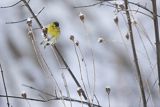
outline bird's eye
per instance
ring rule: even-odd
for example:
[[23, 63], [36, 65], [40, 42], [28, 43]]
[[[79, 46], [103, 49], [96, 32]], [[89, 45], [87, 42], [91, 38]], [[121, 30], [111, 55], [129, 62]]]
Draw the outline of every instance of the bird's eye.
[[58, 22], [54, 22], [55, 26], [58, 27], [59, 27], [59, 23]]

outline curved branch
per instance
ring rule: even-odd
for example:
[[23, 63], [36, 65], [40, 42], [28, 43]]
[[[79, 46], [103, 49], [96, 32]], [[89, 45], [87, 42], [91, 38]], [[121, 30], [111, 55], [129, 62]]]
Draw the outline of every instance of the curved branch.
[[[12, 24], [19, 23], [27, 21], [27, 18], [17, 21], [7, 22], [4, 24]], [[45, 7], [44, 7], [37, 13], [36, 17], [37, 16], [43, 11]], [[32, 18], [34, 17], [29, 17]]]
[[[16, 96], [10, 96], [12, 95], [8, 96], [4, 95], [0, 95], [0, 97], [4, 97], [5, 99], [5, 97], [17, 99], [28, 100], [42, 102], [48, 102], [54, 100], [62, 100], [62, 98], [61, 97], [57, 97], [46, 100], [44, 100], [33, 98], [27, 98]], [[63, 100], [67, 101], [71, 101], [79, 103], [87, 104], [88, 106], [89, 103], [85, 101], [82, 101], [70, 98], [66, 97], [63, 96]], [[102, 107], [102, 106], [94, 104], [91, 104], [95, 107]]]
[[1, 8], [8, 8], [13, 7], [20, 3], [21, 1], [21, 0], [11, 5], [7, 6], [0, 7]]

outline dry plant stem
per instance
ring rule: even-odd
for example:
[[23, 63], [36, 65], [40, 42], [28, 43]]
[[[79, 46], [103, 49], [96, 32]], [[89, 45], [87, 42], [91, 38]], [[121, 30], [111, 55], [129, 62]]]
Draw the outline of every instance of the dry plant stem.
[[[54, 48], [60, 57], [66, 68], [69, 72], [71, 76], [75, 82], [78, 87], [82, 88], [80, 84], [72, 72], [70, 68], [62, 56], [58, 49], [55, 45], [53, 46], [52, 44], [52, 48]], [[82, 90], [82, 94], [85, 100], [87, 100], [87, 97], [84, 91], [85, 90]]]
[[[144, 42], [142, 38], [142, 34], [141, 36], [139, 28], [140, 29], [139, 27], [138, 27], [138, 23], [137, 23], [134, 25], [136, 29], [140, 39], [143, 47], [145, 51], [148, 61], [149, 65], [151, 69], [151, 73], [149, 73], [149, 74], [146, 81], [147, 86], [149, 95], [148, 96], [146, 100], [147, 104], [149, 100], [150, 97], [152, 105], [154, 107], [155, 107], [153, 101], [153, 97], [151, 93], [152, 88], [150, 88], [148, 82], [149, 84], [149, 80], [152, 73], [154, 74], [154, 78], [155, 76], [154, 69], [152, 65], [151, 60], [147, 51], [147, 49]], [[135, 20], [134, 16], [132, 14], [132, 18]], [[152, 45], [151, 44], [151, 46], [152, 46]], [[155, 79], [156, 81], [156, 78]]]
[[64, 84], [67, 94], [67, 97], [70, 98], [70, 106], [72, 107], [72, 106], [71, 98], [69, 90], [66, 79], [64, 73], [61, 73], [61, 74]]
[[[62, 96], [63, 96], [62, 93], [62, 92], [59, 87], [57, 82], [52, 73], [50, 69], [42, 55], [38, 47], [36, 47], [35, 50], [36, 52], [38, 49], [38, 54], [40, 57], [40, 62], [45, 65], [45, 66], [47, 69], [47, 70], [50, 74], [52, 78], [55, 82], [58, 88], [61, 95]], [[36, 16], [33, 12], [29, 5], [28, 4], [25, 0], [21, 0], [23, 1], [25, 5], [31, 13], [33, 17], [36, 21], [41, 29], [43, 28], [43, 27], [40, 22]], [[34, 35], [32, 30], [31, 26], [29, 26], [31, 33], [32, 38], [34, 45], [35, 46], [36, 46], [35, 41]], [[63, 99], [63, 97], [60, 97], [62, 98], [62, 102], [64, 105], [66, 107], [65, 103]], [[45, 33], [44, 32], [44, 36], [47, 37]]]
[[[13, 21], [7, 22], [4, 24], [13, 24], [17, 23], [26, 22], [28, 18], [24, 18], [26, 19], [22, 19], [18, 21]], [[37, 16], [43, 11], [45, 7], [44, 7], [35, 15]], [[41, 28], [36, 28], [32, 30], [40, 29]], [[32, 18], [34, 17], [29, 17]]]
[[[153, 102], [153, 98], [151, 92], [152, 88], [150, 88], [148, 83], [150, 82], [148, 80], [151, 75], [151, 73], [154, 73], [154, 69], [152, 65], [151, 61], [149, 57], [149, 55], [147, 51], [147, 49], [143, 40], [140, 33], [139, 29], [137, 25], [139, 23], [135, 24], [135, 29], [136, 27], [137, 32], [142, 43], [142, 45], [145, 51], [149, 64], [152, 72], [150, 73], [149, 74], [147, 78], [146, 85], [147, 83], [148, 92], [149, 94], [147, 98], [146, 99], [147, 104], [150, 98], [151, 100], [152, 106], [155, 107]], [[134, 18], [132, 15], [133, 19], [134, 19]], [[155, 76], [155, 74], [153, 75]], [[155, 79], [156, 79], [157, 78], [155, 78]]]
[[98, 105], [100, 105], [99, 101], [96, 95], [94, 95], [94, 96], [96, 100]]
[[[63, 80], [65, 89], [66, 89], [67, 95], [67, 97], [71, 98], [70, 95], [69, 89], [67, 83], [67, 81], [63, 72], [61, 69], [62, 68], [62, 64], [61, 64], [55, 51], [51, 45], [51, 47], [52, 51], [56, 59], [59, 66], [61, 72], [61, 76]], [[72, 103], [70, 99], [70, 103], [71, 107], [72, 107]]]
[[21, 1], [21, 0], [11, 5], [7, 6], [0, 7], [1, 8], [8, 8], [13, 7], [20, 3]]
[[[44, 72], [46, 72], [46, 70], [43, 64], [40, 59], [40, 55], [38, 54], [39, 52], [37, 49], [37, 47], [35, 43], [34, 36], [33, 38], [33, 33], [29, 35], [31, 39], [32, 44], [34, 49], [34, 51], [36, 55], [38, 63], [43, 71]], [[31, 31], [30, 25], [28, 28], [29, 31]]]
[[[49, 68], [42, 55], [39, 49], [36, 44], [34, 36], [32, 29], [32, 27], [30, 26], [28, 26], [28, 31], [31, 32], [29, 36], [30, 36], [32, 43], [32, 44], [34, 48], [35, 53], [39, 64], [41, 68], [44, 72], [47, 71], [49, 71], [58, 88], [61, 95], [61, 97], [62, 95], [63, 97], [62, 92], [59, 87], [57, 82]], [[66, 107], [66, 106], [63, 99], [62, 98], [62, 102], [64, 105]], [[45, 66], [46, 64], [47, 69], [45, 69]], [[45, 64], [45, 65], [43, 64], [44, 61]]]
[[[34, 52], [35, 51], [38, 62], [39, 63], [41, 68], [44, 72], [47, 71], [49, 72], [53, 80], [56, 84], [56, 86], [57, 86], [59, 91], [62, 97], [63, 95], [61, 89], [59, 87], [58, 83], [52, 73], [52, 72], [46, 62], [42, 54], [41, 53], [39, 48], [37, 47], [34, 34], [33, 33], [32, 28], [33, 27], [29, 26], [29, 33], [31, 30], [31, 35], [30, 33], [32, 43], [34, 48]], [[64, 105], [66, 107], [65, 103], [62, 98], [62, 102]]]
[[[141, 5], [141, 4], [129, 1], [128, 0], [128, 4], [131, 4], [141, 8], [152, 14], [153, 14], [153, 12], [145, 6]], [[105, 2], [106, 1], [108, 0], [101, 0]], [[156, 16], [160, 17], [159, 15]], [[145, 14], [144, 12], [143, 14]]]
[[154, 45], [149, 37], [149, 36], [146, 31], [146, 30], [140, 21], [138, 23], [140, 29], [141, 27], [141, 33], [142, 31], [145, 37], [146, 37], [153, 49], [153, 51], [157, 52], [155, 50], [155, 45]]
[[[17, 96], [12, 96], [0, 95], [0, 97], [7, 97], [15, 99], [29, 100], [41, 102], [48, 102], [54, 100], [62, 100], [62, 98], [60, 97], [56, 97], [51, 99], [45, 100], [38, 99], [30, 98], [25, 98]], [[70, 101], [70, 100], [74, 102], [81, 103], [88, 105], [89, 103], [85, 101], [75, 100], [77, 99], [71, 99], [67, 97], [65, 97], [63, 96], [65, 101]], [[94, 107], [103, 107], [95, 104], [93, 104]]]
[[[63, 80], [65, 88], [67, 93], [67, 97], [71, 98], [70, 95], [69, 89], [67, 83], [67, 81], [64, 74], [62, 70], [59, 71], [61, 71], [61, 76]], [[61, 64], [56, 53], [53, 48], [52, 46], [51, 48], [53, 53], [56, 59], [58, 64], [59, 64], [60, 69], [62, 68]], [[72, 102], [70, 100], [70, 103], [71, 107], [72, 107]]]
[[[23, 86], [27, 87], [33, 90], [37, 91], [41, 93], [49, 96], [54, 98], [58, 96], [57, 95], [53, 95], [49, 93], [43, 91], [37, 88], [27, 85], [23, 84]], [[65, 100], [69, 101], [69, 98], [70, 100], [71, 101], [76, 102], [77, 102], [89, 105], [90, 103], [84, 101], [76, 100], [77, 99], [70, 98], [64, 96], [63, 95], [64, 100]], [[98, 105], [94, 104], [92, 105], [94, 106], [101, 107], [98, 102]]]
[[[53, 75], [49, 67], [47, 64], [40, 51], [39, 48], [36, 46], [36, 43], [35, 43], [35, 38], [34, 38], [34, 35], [32, 31], [32, 43], [34, 48], [34, 51], [35, 51], [37, 58], [38, 62], [40, 64], [41, 68], [45, 72], [45, 71], [48, 71], [50, 74], [53, 80], [56, 83], [56, 86], [57, 86], [61, 96], [63, 96], [61, 89], [60, 88], [57, 81], [56, 81], [55, 77]], [[62, 100], [63, 102], [62, 103], [64, 104], [65, 107], [65, 104], [62, 98]], [[46, 65], [46, 68], [45, 68]], [[45, 62], [43, 63], [43, 62]], [[62, 97], [63, 98], [63, 97]]]
[[76, 6], [73, 8], [83, 8], [90, 7], [102, 4], [104, 2], [98, 2], [93, 4], [80, 6]]
[[93, 92], [91, 98], [91, 102], [93, 103], [96, 89], [96, 70], [95, 63], [94, 52], [94, 48], [92, 44], [91, 45], [91, 40], [89, 36], [90, 36], [89, 33], [89, 32], [86, 25], [85, 26], [85, 22], [84, 24], [83, 22], [84, 28], [85, 29], [87, 33], [86, 36], [87, 34], [87, 38], [88, 42], [87, 40], [89, 47], [90, 45], [91, 56], [92, 60], [93, 72]]
[[[131, 12], [139, 13], [146, 16], [151, 18], [152, 20], [152, 16], [149, 15], [143, 12], [138, 10], [139, 9], [133, 10], [134, 9], [130, 10], [127, 10]], [[124, 11], [125, 11], [125, 10], [124, 9]]]
[[110, 107], [110, 95], [108, 93], [108, 107]]
[[132, 4], [137, 6], [147, 11], [152, 14], [153, 14], [153, 12], [144, 6], [138, 3], [136, 3], [128, 1], [129, 4]]
[[127, 17], [128, 22], [129, 32], [131, 42], [133, 54], [135, 64], [137, 72], [139, 84], [140, 86], [141, 96], [142, 94], [143, 107], [147, 107], [146, 98], [144, 88], [141, 74], [139, 65], [138, 60], [137, 54], [136, 51], [134, 40], [133, 36], [132, 25], [130, 17], [130, 14], [128, 10], [128, 0], [125, 0], [126, 15]]
[[33, 12], [31, 8], [27, 2], [26, 0], [20, 0], [23, 1], [25, 5], [31, 13], [33, 17], [36, 21], [42, 30], [43, 26], [42, 25], [35, 14]]
[[73, 42], [74, 46], [74, 47], [77, 58], [79, 66], [80, 74], [81, 80], [84, 87], [84, 89], [88, 98], [89, 98], [87, 92], [84, 80], [83, 78], [81, 65], [79, 56], [76, 48], [76, 44], [74, 43]]
[[16, 99], [29, 100], [41, 102], [48, 102], [45, 100], [43, 100], [31, 98], [26, 98], [17, 96], [13, 96], [9, 95], [8, 96], [4, 95], [0, 95], [0, 97], [5, 97], [3, 98], [7, 97], [11, 98]]
[[[61, 74], [64, 84], [67, 94], [67, 97], [71, 98], [69, 90], [67, 83], [67, 81], [64, 74], [62, 70], [61, 70]], [[55, 51], [52, 46], [51, 48], [53, 53], [56, 59], [58, 64], [59, 64], [60, 69], [62, 68], [61, 64]], [[71, 107], [72, 107], [72, 102], [70, 100], [70, 103]]]
[[[76, 6], [73, 8], [87, 8], [92, 7], [98, 5], [105, 5], [102, 3], [107, 2], [108, 4], [104, 6], [106, 6], [116, 8], [115, 5], [115, 3], [111, 3], [116, 0], [99, 0], [99, 2], [92, 4], [80, 6]], [[154, 13], [146, 7], [138, 3], [130, 2], [128, 2], [128, 3], [139, 7], [143, 9], [152, 14]], [[151, 18], [153, 18], [151, 16], [141, 11], [135, 10], [129, 10], [131, 11], [135, 11], [142, 14], [147, 16]], [[159, 17], [160, 17], [160, 15], [156, 15]]]
[[81, 101], [81, 105], [82, 105], [81, 107], [84, 107], [83, 106], [82, 100], [83, 102], [82, 97], [83, 96], [80, 96]]
[[7, 88], [5, 82], [3, 71], [1, 64], [0, 63], [1, 74], [4, 87], [6, 96], [7, 103], [8, 107], [10, 107], [10, 105], [8, 95]]
[[[40, 28], [43, 29], [43, 26], [42, 25], [35, 14], [34, 13], [26, 0], [22, 0], [20, 1], [24, 1], [23, 2], [30, 12], [35, 20], [38, 24]], [[43, 32], [45, 38], [46, 37], [47, 37], [46, 33]], [[43, 31], [44, 30], [42, 30], [42, 31]]]
[[[148, 54], [146, 46], [145, 46], [145, 44], [142, 38], [142, 37], [141, 37], [142, 35], [141, 35], [137, 25], [135, 25], [135, 28], [136, 28], [137, 32], [141, 41], [142, 45], [145, 51], [149, 63], [149, 66], [150, 66], [152, 72], [151, 73], [153, 72], [154, 73], [154, 68], [152, 67], [152, 64], [148, 53]], [[153, 99], [152, 98], [154, 97], [152, 96], [150, 87], [149, 87], [149, 80], [150, 78], [147, 78], [146, 83], [147, 84], [148, 92], [149, 94], [148, 98], [146, 99], [146, 101], [148, 104], [149, 98], [151, 98], [152, 104], [153, 107], [155, 107], [155, 106], [153, 106], [155, 104], [153, 103]], [[151, 76], [151, 74], [149, 74], [149, 77]], [[133, 19], [135, 18], [132, 15]], [[151, 97], [150, 97], [151, 96]]]
[[155, 33], [156, 44], [156, 48], [157, 62], [158, 73], [159, 83], [158, 82], [159, 88], [159, 92], [160, 90], [160, 46], [159, 33], [158, 19], [157, 16], [157, 9], [156, 0], [152, 0], [153, 14], [154, 27]]
[[[73, 74], [71, 70], [68, 65], [63, 58], [56, 46], [54, 46], [54, 47], [61, 58], [67, 69], [73, 78], [76, 83], [78, 87], [82, 87], [81, 86]], [[41, 29], [44, 27], [42, 25], [36, 16], [33, 12], [29, 5], [26, 1], [27, 0], [21, 0], [23, 1], [25, 5], [31, 13], [33, 17], [36, 21]], [[85, 99], [86, 101], [87, 99], [87, 98], [83, 90], [82, 89], [82, 94]], [[47, 37], [46, 34], [45, 37]], [[44, 34], [45, 34], [45, 33], [44, 32]]]
[[89, 75], [86, 62], [83, 55], [82, 51], [79, 45], [77, 46], [78, 48], [80, 53], [85, 67], [86, 75], [87, 80], [90, 94], [91, 94], [91, 85], [89, 79]]

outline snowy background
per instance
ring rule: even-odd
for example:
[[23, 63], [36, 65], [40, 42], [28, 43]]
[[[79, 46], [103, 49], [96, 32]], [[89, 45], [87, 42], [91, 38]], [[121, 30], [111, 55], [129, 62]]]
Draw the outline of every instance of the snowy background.
[[[69, 39], [70, 35], [74, 35], [75, 39], [79, 41], [82, 52], [87, 66], [91, 88], [89, 88], [87, 81], [84, 63], [81, 60], [82, 75], [83, 75], [85, 84], [90, 98], [92, 97], [94, 72], [93, 65], [93, 59], [91, 50], [93, 50], [95, 64], [96, 78], [96, 91], [95, 93], [101, 106], [108, 107], [108, 97], [105, 88], [111, 87], [110, 100], [111, 107], [141, 107], [142, 105], [139, 86], [131, 48], [130, 40], [127, 40], [125, 36], [128, 31], [125, 20], [125, 16], [124, 12], [116, 14], [115, 8], [109, 7], [106, 3], [87, 8], [73, 8], [76, 6], [87, 5], [97, 3], [97, 0], [31, 0], [29, 4], [35, 13], [37, 13], [45, 6], [44, 10], [37, 16], [43, 25], [46, 25], [53, 21], [58, 21], [60, 24], [61, 32], [61, 36], [56, 45], [82, 86], [79, 66], [74, 47], [73, 42]], [[11, 24], [5, 24], [8, 22], [16, 21], [31, 17], [30, 13], [21, 1], [21, 3], [11, 8], [0, 8], [0, 62], [3, 68], [8, 92], [9, 95], [20, 96], [23, 91], [27, 92], [27, 97], [41, 99], [40, 95], [47, 99], [51, 98], [48, 96], [26, 87], [22, 85], [25, 84], [31, 86], [49, 93], [54, 94], [57, 87], [51, 76], [41, 70], [36, 58], [33, 47], [27, 32], [27, 26], [26, 22]], [[160, 106], [157, 88], [158, 87], [157, 83], [153, 86], [154, 83], [157, 79], [156, 56], [153, 24], [151, 18], [141, 14], [133, 12], [134, 17], [138, 24], [140, 35], [137, 33], [137, 29], [133, 26], [135, 37], [135, 43], [139, 60], [141, 70], [144, 82], [144, 86], [146, 90], [146, 97], [148, 98], [148, 93], [152, 93], [148, 101], [148, 107], [158, 107]], [[48, 65], [52, 71], [54, 77], [57, 81], [59, 86], [62, 91], [64, 96], [67, 96], [67, 94], [61, 74], [64, 73], [68, 86], [71, 97], [80, 100], [80, 98], [76, 91], [77, 87], [67, 70], [60, 68], [49, 46], [45, 49], [39, 44], [42, 41], [41, 30], [35, 30], [36, 42], [40, 49]], [[41, 102], [13, 99], [9, 99], [11, 107], [60, 107], [64, 106], [62, 101], [51, 101], [45, 103]], [[17, 0], [0, 0], [0, 7], [1, 7], [13, 4], [17, 2]], [[146, 5], [147, 8], [152, 9], [152, 6], [150, 0], [138, 0], [139, 4]], [[0, 107], [7, 107], [6, 100], [5, 98], [0, 98]], [[1, 76], [0, 77], [0, 94], [3, 95], [5, 94]], [[83, 24], [79, 17], [79, 13], [81, 12], [85, 15], [85, 20]], [[117, 15], [119, 19], [119, 30], [115, 23], [114, 19]], [[147, 33], [153, 45], [148, 40], [142, 29]], [[83, 106], [78, 103], [72, 103], [73, 107]], [[137, 10], [136, 6], [130, 4], [130, 9]], [[33, 28], [37, 28], [38, 26], [34, 19], [33, 22]], [[99, 37], [104, 39], [103, 43], [98, 43]], [[71, 106], [69, 102], [65, 102], [67, 107]], [[139, 10], [148, 14], [150, 14], [140, 8]], [[157, 0], [157, 5], [159, 5], [160, 1]], [[141, 37], [143, 41], [145, 45], [142, 44]], [[136, 3], [137, 0], [131, 0]], [[147, 50], [147, 55], [145, 50], [145, 49]]]

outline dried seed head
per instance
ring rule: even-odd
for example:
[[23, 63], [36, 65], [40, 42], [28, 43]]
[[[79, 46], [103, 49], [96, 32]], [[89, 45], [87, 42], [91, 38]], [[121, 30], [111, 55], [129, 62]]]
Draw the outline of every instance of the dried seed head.
[[124, 4], [119, 4], [120, 9], [122, 10], [126, 9], [125, 8]]
[[109, 95], [111, 90], [110, 87], [107, 86], [105, 89], [108, 95]]
[[115, 22], [117, 26], [118, 24], [118, 20], [119, 22], [117, 14], [114, 18], [114, 22]]
[[97, 41], [99, 42], [97, 43], [101, 43], [105, 40], [101, 37], [99, 37]]
[[47, 34], [47, 30], [49, 30], [45, 27], [42, 28], [44, 34]]
[[72, 41], [74, 41], [74, 35], [70, 35], [70, 38], [68, 38]]
[[84, 58], [81, 59], [83, 63], [84, 59]]
[[43, 27], [42, 30], [42, 34], [46, 39], [47, 37], [46, 38], [47, 35], [47, 30], [49, 30], [45, 27]]
[[127, 31], [127, 34], [125, 36], [128, 41], [129, 39], [129, 35]]
[[120, 10], [124, 10], [125, 9], [124, 5], [124, 1], [116, 0], [118, 1], [115, 0], [114, 3], [117, 10], [122, 9]]
[[134, 20], [133, 19], [132, 24], [136, 25], [138, 23]]
[[79, 46], [79, 41], [77, 41], [79, 40], [75, 41], [76, 46]]
[[32, 19], [31, 18], [27, 18], [27, 22], [28, 26], [32, 26]]
[[27, 95], [25, 91], [24, 90], [21, 94], [21, 95], [23, 98], [27, 98]]
[[28, 34], [29, 36], [32, 35], [32, 31], [29, 31]]
[[118, 4], [114, 3], [116, 4], [114, 4], [116, 9], [118, 10]]
[[81, 97], [82, 95], [82, 88], [80, 87], [78, 87], [77, 90], [78, 95]]
[[84, 23], [84, 21], [85, 17], [83, 13], [80, 12], [79, 16], [81, 21]]

